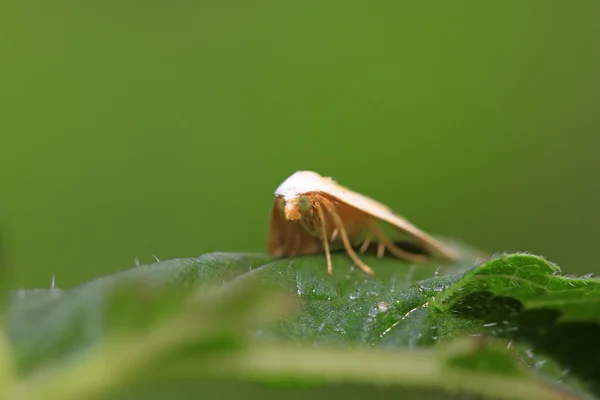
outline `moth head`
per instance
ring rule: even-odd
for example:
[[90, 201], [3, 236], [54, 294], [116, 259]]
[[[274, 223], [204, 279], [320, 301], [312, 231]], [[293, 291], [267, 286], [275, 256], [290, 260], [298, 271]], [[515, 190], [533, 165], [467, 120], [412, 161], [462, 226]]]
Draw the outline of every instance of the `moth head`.
[[277, 206], [279, 210], [285, 218], [287, 220], [292, 221], [296, 221], [301, 219], [303, 214], [308, 211], [312, 208], [312, 202], [311, 198], [307, 195], [298, 195], [291, 198], [278, 197], [276, 201], [277, 201]]

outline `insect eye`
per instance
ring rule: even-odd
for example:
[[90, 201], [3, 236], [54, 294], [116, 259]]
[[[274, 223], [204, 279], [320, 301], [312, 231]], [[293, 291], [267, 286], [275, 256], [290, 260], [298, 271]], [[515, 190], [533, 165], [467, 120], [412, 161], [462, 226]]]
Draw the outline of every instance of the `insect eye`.
[[300, 196], [298, 203], [298, 208], [300, 212], [304, 212], [309, 210], [311, 208], [312, 204], [311, 200], [308, 196], [302, 195], [304, 196]]

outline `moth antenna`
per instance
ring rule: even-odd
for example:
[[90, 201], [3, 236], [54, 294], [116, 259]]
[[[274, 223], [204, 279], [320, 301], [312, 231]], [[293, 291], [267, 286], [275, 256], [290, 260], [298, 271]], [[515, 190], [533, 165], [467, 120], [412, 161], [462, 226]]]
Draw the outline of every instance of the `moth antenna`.
[[328, 201], [325, 201], [324, 204], [331, 215], [336, 226], [339, 231], [346, 251], [353, 261], [357, 265], [364, 271], [370, 275], [374, 274], [373, 270], [365, 264], [364, 264], [353, 250], [347, 235], [344, 225], [332, 204]]
[[[372, 219], [367, 219], [367, 226], [376, 237], [379, 242], [380, 242], [380, 246], [386, 247], [393, 255], [399, 258], [411, 261], [418, 262], [422, 262], [426, 260], [425, 256], [413, 254], [405, 251], [399, 248], [390, 240], [387, 237], [379, 227]], [[379, 255], [379, 247], [378, 249], [378, 257]]]
[[[315, 203], [315, 205], [320, 223], [321, 227], [323, 244], [326, 256], [328, 273], [330, 275], [332, 275], [332, 267], [331, 258], [327, 236], [326, 225], [325, 220], [322, 209], [319, 203]], [[333, 242], [333, 237], [336, 233], [338, 229], [335, 229], [332, 235], [332, 240]]]

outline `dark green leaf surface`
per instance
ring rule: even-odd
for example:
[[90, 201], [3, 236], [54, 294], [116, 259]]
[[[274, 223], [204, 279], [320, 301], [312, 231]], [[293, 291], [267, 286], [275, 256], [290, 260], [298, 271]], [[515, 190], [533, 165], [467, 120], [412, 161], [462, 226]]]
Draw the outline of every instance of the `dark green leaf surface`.
[[[226, 253], [210, 253], [195, 259], [176, 259], [137, 267], [92, 281], [70, 290], [27, 290], [13, 293], [9, 315], [9, 333], [15, 344], [20, 365], [26, 369], [47, 358], [82, 349], [103, 338], [109, 326], [106, 320], [111, 315], [105, 311], [107, 302], [120, 288], [133, 283], [147, 287], [170, 287], [198, 290], [235, 281], [254, 282], [292, 294], [305, 304], [303, 311], [275, 328], [261, 332], [266, 336], [314, 341], [341, 341], [368, 345], [380, 342], [396, 345], [433, 343], [438, 332], [428, 329], [435, 319], [424, 317], [423, 312], [428, 315], [426, 303], [429, 298], [456, 281], [461, 273], [474, 266], [473, 256], [465, 249], [463, 259], [453, 265], [425, 264], [413, 265], [391, 258], [380, 259], [367, 255], [363, 258], [377, 271], [375, 277], [368, 276], [359, 269], [352, 270], [352, 265], [344, 253], [333, 255], [334, 277], [327, 275], [324, 257], [319, 256], [277, 260], [260, 254]], [[401, 326], [391, 326], [402, 318], [406, 322]], [[410, 332], [401, 328], [412, 325]], [[420, 286], [414, 283], [427, 278]]]

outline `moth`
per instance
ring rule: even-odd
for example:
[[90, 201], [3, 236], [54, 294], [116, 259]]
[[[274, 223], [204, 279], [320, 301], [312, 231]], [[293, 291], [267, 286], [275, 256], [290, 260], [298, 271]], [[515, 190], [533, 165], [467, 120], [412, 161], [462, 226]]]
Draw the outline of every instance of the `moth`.
[[382, 257], [386, 251], [401, 259], [417, 262], [425, 261], [429, 256], [422, 254], [415, 254], [398, 247], [383, 231], [377, 221], [386, 223], [416, 241], [431, 256], [450, 261], [457, 258], [456, 252], [418, 228], [383, 204], [340, 185], [331, 178], [322, 176], [312, 171], [298, 171], [290, 176], [276, 189], [269, 228], [268, 251], [271, 255], [289, 257], [325, 252], [328, 274], [332, 275], [331, 249], [342, 246], [357, 266], [370, 275], [374, 274], [373, 270], [360, 259], [354, 248], [358, 248], [358, 253], [363, 254], [371, 243], [377, 243], [377, 256]]

